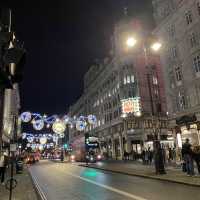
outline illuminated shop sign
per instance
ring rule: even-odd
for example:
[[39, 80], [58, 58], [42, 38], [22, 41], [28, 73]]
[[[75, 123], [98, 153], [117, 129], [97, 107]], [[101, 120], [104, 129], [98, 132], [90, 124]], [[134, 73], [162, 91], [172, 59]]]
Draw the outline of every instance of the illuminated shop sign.
[[140, 99], [140, 97], [136, 97], [134, 98], [130, 98], [122, 100], [121, 99], [122, 105], [122, 113], [128, 114], [129, 113], [136, 113], [141, 112]]

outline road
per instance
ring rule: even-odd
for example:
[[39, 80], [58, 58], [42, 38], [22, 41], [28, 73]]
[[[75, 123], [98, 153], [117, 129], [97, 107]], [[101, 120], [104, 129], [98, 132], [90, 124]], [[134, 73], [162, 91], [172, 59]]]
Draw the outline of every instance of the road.
[[198, 187], [186, 186], [181, 184], [171, 183], [154, 180], [131, 176], [124, 175], [115, 173], [106, 172], [99, 170], [81, 167], [74, 164], [61, 163], [57, 163], [49, 161], [40, 161], [40, 163], [30, 167], [30, 172], [38, 187], [42, 195], [44, 200], [114, 200], [186, 200], [190, 199], [195, 200], [200, 200], [200, 190]]

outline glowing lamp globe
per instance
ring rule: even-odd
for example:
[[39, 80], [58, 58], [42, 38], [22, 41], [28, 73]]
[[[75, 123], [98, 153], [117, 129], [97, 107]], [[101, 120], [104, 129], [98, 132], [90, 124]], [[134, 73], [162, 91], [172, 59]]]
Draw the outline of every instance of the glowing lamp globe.
[[21, 120], [26, 123], [30, 121], [31, 121], [32, 116], [30, 112], [23, 112], [20, 116]]
[[86, 122], [84, 121], [77, 121], [76, 124], [76, 129], [79, 131], [83, 131], [84, 130], [86, 126]]
[[29, 136], [28, 138], [27, 136], [27, 140], [30, 144], [31, 143], [34, 141], [34, 138]]
[[53, 123], [52, 128], [52, 129], [55, 133], [60, 134], [64, 133], [64, 132], [66, 128], [66, 124], [62, 121], [57, 121]]
[[89, 115], [88, 118], [88, 122], [93, 125], [96, 124], [97, 120], [95, 115]]
[[47, 140], [47, 138], [45, 137], [41, 137], [40, 140], [40, 144], [46, 144]]
[[135, 46], [135, 45], [137, 42], [135, 38], [131, 37], [129, 37], [126, 42], [126, 45], [129, 47], [131, 47]]
[[39, 145], [39, 150], [43, 150], [43, 145]]
[[26, 137], [26, 133], [22, 133], [22, 139], [25, 139]]
[[44, 121], [42, 120], [36, 120], [35, 122], [34, 120], [33, 127], [35, 130], [42, 130], [44, 127]]

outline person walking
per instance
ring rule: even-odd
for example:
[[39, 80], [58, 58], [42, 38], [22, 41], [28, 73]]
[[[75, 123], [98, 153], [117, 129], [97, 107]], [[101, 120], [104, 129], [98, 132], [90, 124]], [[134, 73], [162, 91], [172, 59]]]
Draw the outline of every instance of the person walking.
[[144, 158], [144, 164], [147, 165], [148, 164], [148, 160], [149, 158], [147, 149], [145, 149]]
[[128, 159], [128, 151], [127, 153], [125, 149], [124, 152], [124, 161], [126, 162]]
[[197, 167], [199, 176], [200, 174], [200, 146], [194, 146], [193, 151], [193, 159], [195, 160]]
[[1, 152], [0, 157], [0, 170], [1, 184], [4, 185], [5, 174], [6, 168], [6, 158], [3, 152]]
[[148, 164], [151, 165], [152, 163], [153, 153], [150, 148], [149, 146], [148, 151]]
[[186, 165], [186, 169], [188, 176], [193, 176], [194, 174], [194, 170], [193, 159], [192, 157], [193, 153], [191, 147], [191, 145], [188, 138], [187, 138], [185, 143], [183, 144], [182, 149], [182, 154], [184, 161]]

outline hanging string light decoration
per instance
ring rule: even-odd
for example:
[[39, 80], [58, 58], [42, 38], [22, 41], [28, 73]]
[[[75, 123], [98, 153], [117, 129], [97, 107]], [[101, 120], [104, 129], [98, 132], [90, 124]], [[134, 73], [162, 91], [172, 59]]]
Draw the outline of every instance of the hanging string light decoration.
[[96, 116], [94, 115], [88, 115], [88, 121], [91, 125], [95, 125], [97, 122]]
[[70, 128], [75, 128], [80, 131], [84, 131], [86, 129], [87, 125], [95, 125], [97, 122], [96, 116], [94, 115], [82, 116], [82, 115], [79, 117], [73, 116], [75, 117], [69, 117], [68, 115], [64, 115], [64, 116], [59, 118], [59, 116], [57, 115], [47, 116], [46, 114], [42, 115], [38, 113], [24, 112], [19, 116], [21, 116], [22, 122], [26, 123], [31, 122], [33, 126], [34, 129], [39, 131], [43, 129], [44, 127], [49, 128], [53, 128], [51, 129], [55, 132], [54, 133], [61, 135], [65, 132], [67, 124]]
[[40, 138], [40, 144], [44, 144], [43, 145], [47, 143], [47, 138], [44, 136]]
[[33, 127], [35, 130], [42, 130], [44, 127], [44, 121], [42, 120], [36, 120], [35, 122], [34, 120]]
[[66, 123], [65, 125], [64, 121], [57, 120], [57, 121], [53, 123], [52, 128], [53, 131], [58, 134], [63, 134], [66, 129]]
[[82, 131], [86, 128], [86, 124], [87, 125], [85, 121], [80, 121], [82, 120], [76, 122], [76, 128], [78, 131]]
[[31, 121], [32, 116], [30, 112], [23, 112], [20, 116], [21, 120], [26, 123], [30, 121]]

